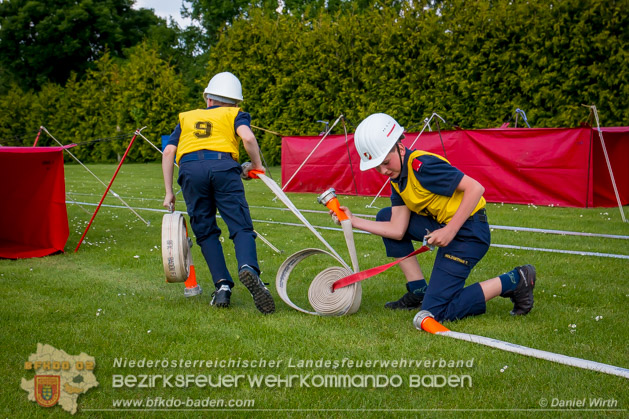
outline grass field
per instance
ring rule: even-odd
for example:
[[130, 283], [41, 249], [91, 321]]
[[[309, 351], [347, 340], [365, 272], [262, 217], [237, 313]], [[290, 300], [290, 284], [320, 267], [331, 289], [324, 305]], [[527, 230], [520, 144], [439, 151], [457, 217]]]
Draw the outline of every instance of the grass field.
[[[73, 252], [95, 206], [68, 204], [70, 234], [65, 254], [27, 260], [0, 260], [0, 283], [2, 330], [0, 367], [5, 383], [0, 396], [0, 415], [7, 417], [68, 416], [59, 406], [47, 410], [30, 401], [20, 386], [21, 378], [32, 379], [33, 371], [24, 371], [24, 363], [41, 342], [75, 355], [84, 352], [95, 357], [98, 387], [79, 397], [79, 417], [153, 416], [359, 417], [406, 416], [570, 417], [629, 416], [629, 380], [417, 331], [411, 322], [415, 313], [385, 311], [383, 304], [405, 293], [403, 276], [397, 267], [363, 282], [362, 308], [354, 315], [341, 317], [308, 316], [289, 308], [276, 296], [275, 273], [286, 257], [301, 249], [324, 246], [305, 228], [269, 222], [299, 223], [259, 180], [245, 183], [255, 229], [285, 253], [279, 255], [258, 241], [258, 252], [265, 282], [270, 282], [277, 308], [275, 315], [261, 316], [247, 291], [237, 280], [229, 310], [209, 306], [213, 287], [198, 245], [192, 251], [203, 296], [184, 300], [182, 284], [166, 284], [160, 255], [162, 212], [137, 210], [152, 225], [148, 227], [126, 208], [102, 207], [78, 253]], [[485, 280], [525, 263], [535, 264], [538, 274], [534, 309], [527, 317], [510, 317], [511, 302], [500, 298], [489, 301], [485, 315], [446, 324], [451, 330], [485, 336], [552, 352], [629, 368], [629, 260], [623, 259], [493, 247], [470, 275], [468, 283]], [[617, 208], [581, 209], [502, 204], [488, 204], [489, 224], [621, 235], [629, 235], [629, 224], [623, 224]], [[493, 230], [492, 243], [518, 246], [629, 255], [628, 240]], [[112, 188], [133, 207], [161, 210], [163, 187], [160, 164], [124, 164]], [[154, 388], [114, 388], [114, 375], [171, 375], [242, 376], [239, 386], [164, 388], [159, 380]], [[97, 204], [105, 188], [78, 165], [66, 164], [66, 188], [71, 199]], [[308, 262], [291, 276], [290, 297], [299, 305], [308, 309], [307, 288], [312, 275], [333, 260], [321, 258]], [[388, 263], [380, 237], [355, 234], [361, 269]], [[136, 368], [115, 366], [115, 359], [231, 361], [235, 365], [190, 367], [170, 366]], [[172, 400], [225, 400], [225, 406], [214, 408], [158, 406], [159, 411], [146, 407], [146, 399]], [[375, 215], [378, 210], [365, 207], [373, 198], [341, 196], [340, 201], [357, 213]], [[299, 209], [322, 210], [312, 194], [288, 194]], [[321, 229], [321, 233], [349, 263], [342, 233]], [[237, 277], [233, 248], [223, 221], [224, 247], [233, 276]], [[313, 225], [335, 227], [327, 214], [304, 213]], [[116, 165], [90, 165], [99, 178], [108, 181]], [[429, 275], [434, 257], [429, 253], [418, 256], [425, 273]], [[453, 379], [465, 377], [464, 386], [438, 386], [442, 377]], [[343, 374], [351, 376], [354, 384], [346, 388], [331, 382]], [[286, 380], [252, 385], [249, 380], [264, 375]], [[141, 400], [144, 406], [114, 407], [121, 400]], [[382, 364], [421, 360], [422, 366]], [[386, 386], [369, 385], [368, 376], [378, 377]], [[411, 387], [417, 376], [423, 376], [422, 387]], [[104, 204], [120, 206], [118, 199], [108, 197]], [[386, 206], [389, 198], [379, 198], [375, 205]], [[180, 194], [177, 209], [186, 210]], [[463, 360], [464, 366], [446, 364]], [[226, 406], [231, 399], [240, 407]], [[271, 172], [279, 180], [278, 167]]]

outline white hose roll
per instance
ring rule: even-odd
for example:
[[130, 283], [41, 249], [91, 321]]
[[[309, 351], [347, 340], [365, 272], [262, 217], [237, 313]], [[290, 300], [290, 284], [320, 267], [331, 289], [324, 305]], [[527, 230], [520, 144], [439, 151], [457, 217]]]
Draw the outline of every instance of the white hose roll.
[[171, 283], [178, 282], [185, 282], [189, 275], [191, 259], [189, 256], [190, 251], [187, 236], [185, 219], [181, 212], [176, 211], [172, 213], [168, 213], [163, 216], [162, 223], [162, 254], [164, 271], [167, 282]]
[[353, 273], [350, 268], [344, 267], [328, 267], [318, 274], [310, 284], [308, 295], [310, 304], [315, 311], [308, 311], [298, 306], [291, 301], [287, 293], [287, 284], [290, 274], [297, 264], [306, 258], [318, 254], [325, 254], [339, 261], [336, 256], [322, 249], [308, 248], [297, 252], [286, 259], [278, 270], [276, 278], [276, 289], [281, 299], [290, 307], [307, 314], [325, 316], [339, 316], [355, 313], [359, 308], [361, 303], [362, 289], [359, 283], [354, 284], [332, 291], [332, 284], [339, 279]]

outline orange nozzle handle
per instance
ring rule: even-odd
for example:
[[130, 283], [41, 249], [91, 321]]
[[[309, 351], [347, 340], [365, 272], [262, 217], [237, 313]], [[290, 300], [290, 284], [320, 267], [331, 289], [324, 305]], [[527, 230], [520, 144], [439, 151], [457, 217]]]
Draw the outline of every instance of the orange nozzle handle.
[[251, 170], [248, 172], [248, 176], [253, 179], [258, 179], [258, 175], [260, 174], [264, 174], [264, 171], [258, 170]]
[[421, 323], [421, 329], [432, 334], [440, 332], [446, 332], [450, 330], [438, 322], [432, 317], [425, 317]]
[[340, 209], [340, 204], [337, 198], [335, 197], [331, 199], [324, 205], [336, 214], [340, 222], [349, 219], [345, 212]]

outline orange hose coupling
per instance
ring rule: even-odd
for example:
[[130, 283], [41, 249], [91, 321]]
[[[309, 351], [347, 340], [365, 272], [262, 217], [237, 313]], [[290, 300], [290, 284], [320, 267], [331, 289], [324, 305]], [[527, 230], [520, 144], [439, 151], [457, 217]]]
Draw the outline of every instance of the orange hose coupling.
[[423, 330], [432, 334], [443, 332], [447, 332], [450, 330], [442, 325], [434, 319], [433, 315], [429, 311], [423, 310], [416, 314], [413, 321], [415, 327], [419, 330]]
[[339, 220], [340, 221], [348, 220], [348, 216], [340, 208], [340, 204], [337, 198], [334, 188], [330, 188], [323, 193], [317, 197], [317, 202], [324, 205], [335, 213]]

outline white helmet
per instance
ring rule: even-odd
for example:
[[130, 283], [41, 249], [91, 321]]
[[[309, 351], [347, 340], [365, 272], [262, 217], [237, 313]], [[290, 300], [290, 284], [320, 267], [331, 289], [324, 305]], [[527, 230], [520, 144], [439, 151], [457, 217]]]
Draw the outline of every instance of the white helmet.
[[205, 100], [212, 99], [227, 103], [235, 104], [243, 100], [242, 93], [242, 87], [238, 78], [230, 72], [223, 72], [217, 74], [209, 81], [208, 85], [203, 94]]
[[374, 168], [382, 163], [382, 162], [404, 132], [404, 128], [397, 123], [391, 116], [383, 113], [377, 113], [369, 116], [360, 123], [355, 131], [354, 142], [356, 149], [361, 159], [360, 166], [360, 170], [363, 171]]

